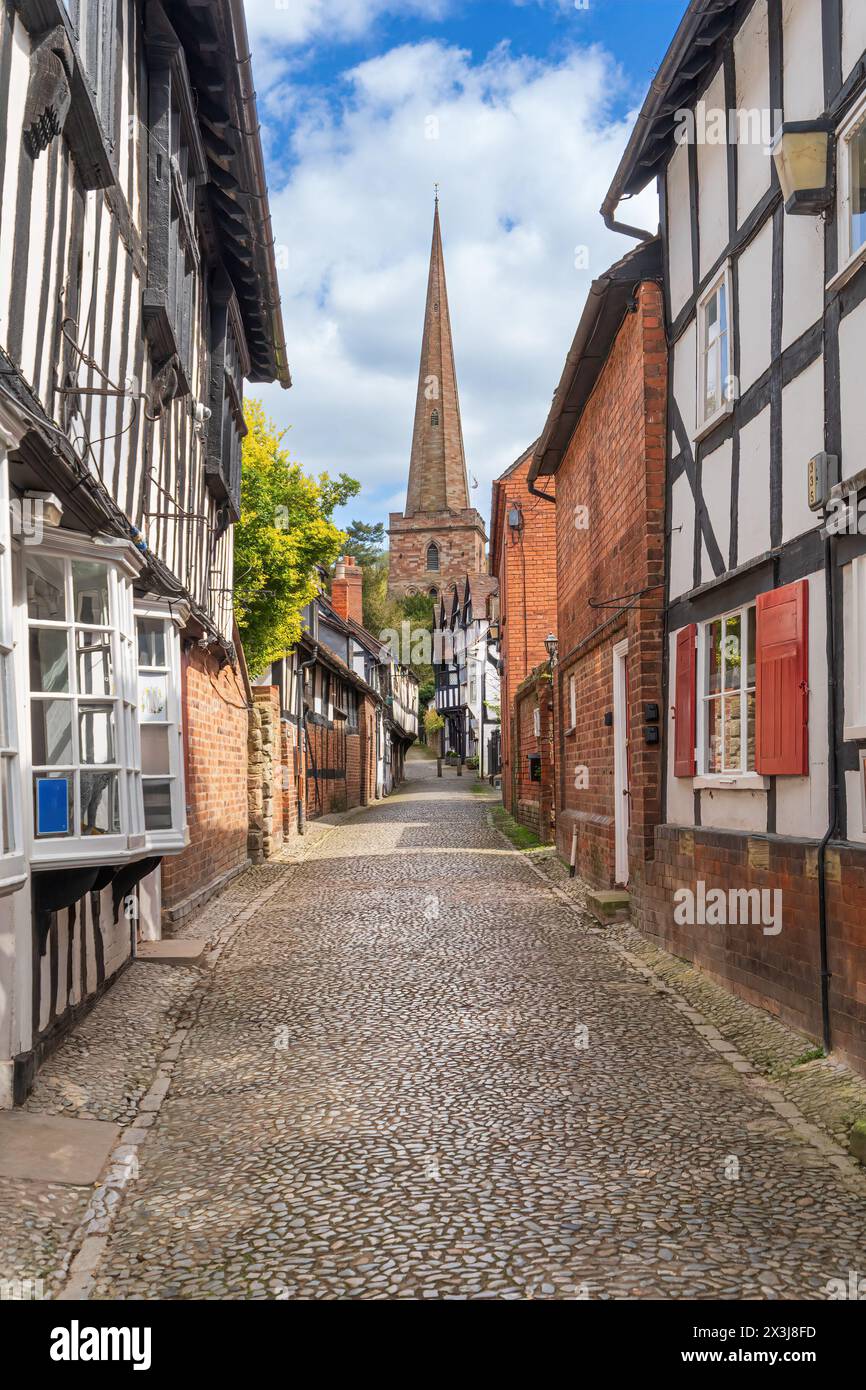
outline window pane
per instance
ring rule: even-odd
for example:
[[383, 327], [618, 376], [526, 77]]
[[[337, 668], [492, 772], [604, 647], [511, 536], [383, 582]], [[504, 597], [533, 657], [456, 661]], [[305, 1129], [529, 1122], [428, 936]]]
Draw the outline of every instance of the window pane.
[[725, 619], [725, 657], [724, 680], [725, 690], [739, 690], [741, 683], [741, 618], [738, 614]]
[[116, 833], [120, 830], [118, 785], [118, 774], [114, 772], [91, 772], [83, 770], [80, 774], [81, 794], [81, 835], [90, 835]]
[[707, 702], [706, 706], [707, 718], [707, 773], [715, 773], [721, 771], [721, 700], [717, 698]]
[[76, 635], [78, 670], [78, 690], [80, 694], [95, 695], [110, 695], [114, 693], [110, 633], [106, 631], [77, 630]]
[[32, 700], [31, 705], [31, 727], [32, 761], [35, 767], [70, 765], [73, 760], [72, 731], [72, 700]]
[[32, 628], [29, 634], [30, 658], [30, 689], [35, 692], [69, 692], [67, 630]]
[[724, 756], [723, 771], [738, 772], [742, 768], [742, 696], [724, 697]]
[[88, 764], [116, 763], [113, 712], [112, 706], [92, 705], [82, 703], [79, 707], [80, 762]]
[[142, 772], [146, 775], [169, 774], [171, 770], [169, 758], [169, 729], [160, 725], [142, 726], [141, 734]]
[[34, 776], [34, 797], [35, 835], [40, 838], [52, 835], [70, 835], [73, 830], [73, 789], [74, 777], [72, 773], [56, 774], [38, 774]]
[[66, 621], [66, 613], [64, 570], [62, 561], [43, 557], [28, 558], [26, 578], [28, 613], [29, 618], [55, 621]]
[[755, 771], [755, 694], [747, 694], [746, 699], [747, 742], [746, 771]]
[[8, 684], [10, 672], [9, 659], [6, 655], [0, 655], [0, 748], [10, 747], [12, 742], [12, 726]]
[[718, 311], [718, 329], [720, 337], [727, 333], [727, 310], [726, 287], [724, 283], [719, 288], [717, 293]]
[[719, 303], [718, 294], [714, 294], [707, 303], [705, 312], [706, 314], [706, 344], [709, 345], [713, 343], [717, 337], [719, 332]]
[[720, 406], [719, 391], [719, 378], [717, 346], [715, 344], [708, 349], [705, 359], [705, 418], [712, 416]]
[[722, 626], [720, 621], [715, 621], [708, 625], [707, 632], [707, 693], [711, 695], [719, 693], [721, 686], [722, 654]]
[[139, 714], [142, 722], [163, 721], [167, 718], [167, 681], [165, 675], [139, 675]]
[[747, 628], [747, 660], [746, 685], [751, 688], [755, 687], [756, 675], [755, 636], [756, 626], [755, 617], [756, 611], [753, 606], [746, 612]]
[[171, 781], [151, 781], [147, 780], [142, 783], [146, 830], [170, 829], [172, 825], [171, 810]]
[[851, 170], [851, 217], [850, 250], [852, 255], [866, 243], [866, 127], [863, 127], [851, 142], [850, 148]]
[[138, 665], [146, 667], [166, 667], [165, 638], [165, 630], [163, 620], [137, 619], [138, 650]]
[[12, 791], [13, 760], [9, 757], [0, 757], [0, 853], [9, 854], [15, 851], [14, 827]]
[[97, 625], [106, 625], [110, 623], [109, 608], [108, 569], [104, 564], [91, 562], [73, 561], [72, 566], [75, 622]]

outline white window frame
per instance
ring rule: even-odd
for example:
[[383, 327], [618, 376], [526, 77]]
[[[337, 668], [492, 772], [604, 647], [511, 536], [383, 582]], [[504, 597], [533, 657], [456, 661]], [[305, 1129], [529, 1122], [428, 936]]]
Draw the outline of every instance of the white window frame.
[[[15, 442], [0, 429], [0, 682], [5, 686], [6, 743], [0, 729], [0, 788], [5, 783], [6, 799], [0, 798], [0, 896], [12, 892], [25, 883], [26, 873], [22, 813], [19, 727], [15, 651], [15, 633], [13, 617], [12, 554], [7, 448]], [[4, 853], [4, 838], [9, 840], [10, 848]], [[0, 702], [4, 694], [0, 688]]]
[[533, 710], [533, 733], [535, 738], [539, 739], [541, 735], [541, 713], [540, 708], [537, 704]]
[[[733, 410], [735, 395], [728, 392], [727, 385], [732, 379], [734, 316], [730, 260], [728, 260], [698, 298], [696, 313], [697, 327], [697, 392], [696, 427], [692, 439], [698, 440], [713, 430]], [[710, 304], [722, 287], [725, 292], [727, 323], [725, 361], [719, 360], [719, 387], [723, 402], [711, 415], [707, 415], [706, 376], [706, 359], [708, 354], [705, 348], [707, 315]]]
[[844, 283], [866, 259], [866, 240], [861, 247], [851, 249], [851, 201], [852, 195], [850, 150], [853, 139], [861, 133], [866, 134], [866, 95], [864, 95], [854, 108], [838, 132], [836, 139], [838, 252], [839, 269], [829, 283], [828, 289]]
[[[189, 615], [188, 607], [147, 595], [135, 603], [134, 615], [136, 624], [136, 669], [138, 700], [138, 717], [136, 721], [136, 737], [140, 742], [142, 724], [147, 723], [168, 729], [169, 771], [167, 775], [144, 773], [140, 753], [138, 761], [140, 771], [143, 836], [143, 843], [148, 850], [161, 855], [180, 852], [190, 843], [187, 821], [183, 742], [184, 738], [180, 638], [180, 631], [185, 625]], [[170, 781], [171, 828], [147, 829], [142, 787], [148, 781]], [[166, 660], [164, 666], [140, 665], [138, 658], [138, 620], [163, 622]], [[165, 720], [142, 720], [142, 681], [147, 672], [165, 674], [167, 693]]]
[[846, 585], [845, 624], [844, 629], [845, 663], [844, 719], [843, 738], [847, 741], [866, 738], [866, 633], [863, 626], [866, 621], [866, 554], [854, 557], [850, 567], [850, 590]]
[[[712, 616], [698, 626], [698, 636], [696, 695], [697, 699], [697, 775], [693, 780], [694, 787], [758, 790], [765, 789], [769, 784], [767, 778], [746, 766], [747, 740], [743, 737], [740, 768], [713, 772], [708, 770], [709, 753], [708, 742], [709, 726], [706, 711], [711, 700], [738, 694], [742, 697], [755, 691], [755, 685], [748, 685], [748, 667], [747, 660], [741, 664], [740, 686], [726, 691], [724, 684], [724, 643], [720, 690], [712, 694], [708, 693], [708, 633], [713, 624], [720, 622], [724, 624], [730, 617], [740, 617], [741, 633], [748, 630], [744, 625], [756, 623], [756, 605], [751, 602]], [[748, 653], [748, 635], [746, 641], [746, 656]]]
[[[141, 800], [135, 796], [133, 784], [138, 750], [134, 736], [137, 693], [134, 681], [134, 637], [132, 584], [145, 563], [133, 543], [109, 537], [92, 537], [59, 529], [47, 528], [38, 546], [20, 546], [16, 556], [16, 606], [19, 614], [21, 655], [18, 674], [23, 695], [22, 739], [20, 748], [27, 850], [34, 867], [84, 867], [91, 864], [119, 864], [139, 856], [144, 845]], [[74, 560], [105, 563], [109, 577], [110, 623], [115, 689], [113, 697], [82, 696], [96, 703], [114, 703], [116, 760], [110, 767], [118, 770], [119, 831], [98, 835], [64, 834], [51, 839], [36, 836], [31, 738], [31, 696], [28, 670], [30, 621], [27, 613], [26, 570], [28, 559], [44, 557], [62, 561], [67, 569]], [[75, 624], [69, 605], [70, 591], [67, 587], [67, 616], [64, 623], [33, 619], [33, 626], [68, 631], [71, 655], [69, 697], [76, 709], [78, 676], [72, 640]], [[77, 827], [80, 815], [79, 777], [81, 768], [78, 719], [73, 720], [73, 759], [67, 768], [74, 774], [73, 823]]]

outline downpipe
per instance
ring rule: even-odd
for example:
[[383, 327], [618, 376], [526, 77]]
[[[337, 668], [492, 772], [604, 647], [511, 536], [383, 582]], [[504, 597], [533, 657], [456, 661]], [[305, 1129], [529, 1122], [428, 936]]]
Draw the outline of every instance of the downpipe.
[[830, 1013], [830, 986], [826, 870], [826, 856], [829, 842], [838, 833], [839, 803], [838, 793], [837, 720], [837, 678], [835, 644], [834, 560], [835, 556], [834, 533], [828, 531], [824, 540], [824, 559], [827, 633], [829, 746], [828, 751], [829, 824], [818, 850], [817, 866], [818, 882], [822, 1028], [823, 1051], [828, 1055], [832, 1048], [832, 1035]]

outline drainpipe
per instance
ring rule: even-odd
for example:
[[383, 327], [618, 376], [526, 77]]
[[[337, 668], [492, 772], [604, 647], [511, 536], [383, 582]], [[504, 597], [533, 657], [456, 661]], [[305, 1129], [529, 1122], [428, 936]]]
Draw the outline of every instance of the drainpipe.
[[555, 494], [551, 494], [547, 492], [540, 490], [536, 485], [535, 479], [530, 478], [528, 481], [528, 489], [530, 493], [546, 501], [555, 505], [556, 501]]
[[299, 662], [297, 669], [296, 710], [298, 739], [297, 809], [298, 817], [298, 833], [305, 834], [307, 821], [305, 805], [304, 776], [305, 747], [306, 733], [303, 712], [303, 672], [315, 664], [317, 658], [315, 654], [305, 662]]
[[835, 645], [835, 607], [834, 594], [835, 558], [834, 533], [830, 532], [824, 538], [824, 559], [826, 603], [828, 678], [828, 715], [829, 737], [828, 761], [829, 805], [829, 824], [818, 850], [817, 868], [818, 878], [822, 1027], [824, 1052], [829, 1054], [832, 1047], [829, 988], [831, 973], [829, 965], [826, 875], [826, 854], [829, 841], [837, 834], [839, 817], [837, 736], [837, 679]]

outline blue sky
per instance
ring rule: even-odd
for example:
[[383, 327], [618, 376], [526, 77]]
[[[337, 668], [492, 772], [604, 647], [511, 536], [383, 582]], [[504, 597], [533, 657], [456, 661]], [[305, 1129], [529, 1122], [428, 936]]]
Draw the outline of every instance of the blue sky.
[[[402, 510], [410, 444], [432, 216], [433, 183], [439, 181], [448, 286], [466, 449], [475, 505], [487, 515], [491, 482], [540, 433], [591, 279], [634, 244], [605, 230], [597, 212], [640, 102], [685, 9], [685, 0], [589, 0], [588, 9], [563, 0], [246, 0], [271, 194], [285, 326], [295, 386], [288, 392], [257, 388], [271, 416], [285, 428], [293, 455], [310, 471], [345, 471], [362, 481], [362, 493], [340, 519], [387, 520], [388, 510]], [[654, 228], [657, 220], [654, 192], [650, 190], [629, 206], [629, 220]]]

